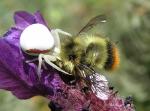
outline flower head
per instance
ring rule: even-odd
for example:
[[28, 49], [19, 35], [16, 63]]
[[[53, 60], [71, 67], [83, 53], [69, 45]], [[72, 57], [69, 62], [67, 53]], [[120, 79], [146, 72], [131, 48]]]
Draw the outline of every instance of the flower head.
[[[33, 63], [28, 63], [28, 65], [25, 61], [28, 59], [26, 55], [21, 51], [19, 42], [22, 31], [28, 26], [32, 24], [38, 23], [43, 24], [46, 26], [46, 24], [43, 18], [39, 12], [37, 12], [33, 15], [30, 14], [24, 11], [19, 11], [14, 14], [15, 23], [16, 25], [8, 30], [0, 40], [0, 65], [0, 88], [3, 89], [11, 91], [15, 96], [21, 99], [27, 99], [33, 96], [39, 95], [43, 95], [44, 96], [48, 94], [53, 94], [53, 91], [49, 85], [48, 86], [43, 83], [45, 81], [44, 80], [39, 81], [38, 77], [36, 73], [36, 65]], [[42, 77], [44, 79], [49, 79], [52, 77], [46, 77], [49, 75], [48, 73], [52, 73], [54, 71], [50, 70], [52, 71], [43, 72]], [[44, 74], [46, 75], [43, 74], [46, 73], [48, 74]]]
[[[87, 78], [75, 81], [74, 76], [66, 75], [61, 73], [49, 66], [48, 65], [46, 69], [42, 69], [40, 79], [37, 73], [37, 62], [33, 62], [27, 63], [27, 60], [35, 58], [34, 56], [30, 56], [26, 54], [21, 50], [19, 42], [20, 41], [20, 37], [25, 28], [33, 24], [37, 23], [42, 24], [48, 27], [46, 23], [43, 18], [39, 12], [37, 12], [33, 15], [27, 12], [23, 11], [19, 11], [14, 14], [15, 26], [10, 28], [3, 36], [0, 40], [0, 89], [11, 91], [13, 95], [20, 99], [28, 99], [34, 96], [41, 95], [51, 100], [49, 106], [52, 110], [73, 111], [134, 111], [132, 104], [128, 104], [131, 102], [120, 98], [117, 95], [113, 90], [109, 88], [107, 79], [103, 76], [97, 73], [92, 75]], [[92, 84], [91, 86], [86, 86], [84, 81], [87, 79], [90, 79]]]

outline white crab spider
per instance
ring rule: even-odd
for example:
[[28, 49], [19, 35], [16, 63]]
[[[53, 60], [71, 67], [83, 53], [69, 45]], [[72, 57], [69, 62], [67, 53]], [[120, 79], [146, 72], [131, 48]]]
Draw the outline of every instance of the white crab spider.
[[38, 59], [39, 62], [38, 67], [38, 72], [37, 70], [39, 77], [40, 75], [41, 67], [43, 62], [42, 59], [44, 59], [46, 63], [50, 65], [59, 71], [64, 72], [62, 73], [68, 74], [70, 74], [63, 70], [53, 63], [55, 61], [58, 59], [59, 59], [59, 55], [61, 47], [60, 46], [60, 41], [59, 34], [57, 33], [65, 34], [63, 35], [71, 36], [71, 34], [63, 31], [60, 29], [54, 29], [50, 31], [49, 30], [47, 27], [41, 24], [37, 23], [38, 24], [33, 24], [27, 27], [22, 33], [20, 37], [20, 46], [22, 50], [26, 53], [30, 55], [37, 56], [39, 58], [29, 61], [26, 62], [31, 62], [36, 60]]

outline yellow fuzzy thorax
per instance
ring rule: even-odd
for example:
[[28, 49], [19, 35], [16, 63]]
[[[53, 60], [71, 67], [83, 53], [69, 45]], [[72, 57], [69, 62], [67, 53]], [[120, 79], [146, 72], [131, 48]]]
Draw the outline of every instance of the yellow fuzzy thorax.
[[102, 46], [106, 46], [106, 43], [107, 39], [105, 38], [93, 35], [83, 35], [85, 36], [81, 35], [83, 36], [79, 36], [74, 39], [74, 40], [76, 43], [80, 43], [80, 44], [85, 46], [83, 47], [86, 47], [91, 43], [101, 44]]
[[[109, 41], [105, 38], [99, 37], [100, 36], [89, 35], [86, 35], [82, 36], [72, 37], [71, 39], [65, 40], [64, 40], [62, 44], [61, 49], [60, 57], [63, 64], [61, 67], [66, 71], [70, 73], [72, 73], [74, 70], [75, 66], [78, 66], [79, 64], [90, 65], [91, 67], [95, 67], [99, 69], [102, 69], [104, 66], [107, 59], [107, 41]], [[70, 58], [71, 55], [75, 56], [75, 58], [71, 59]]]

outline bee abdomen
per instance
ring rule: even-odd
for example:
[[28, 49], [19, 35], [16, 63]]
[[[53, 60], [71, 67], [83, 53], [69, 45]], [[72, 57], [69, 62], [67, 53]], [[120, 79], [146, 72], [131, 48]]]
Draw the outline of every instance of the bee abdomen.
[[119, 55], [118, 50], [115, 45], [108, 41], [107, 44], [107, 50], [108, 56], [105, 64], [104, 67], [106, 70], [113, 70], [117, 68], [119, 64], [120, 59], [119, 61]]

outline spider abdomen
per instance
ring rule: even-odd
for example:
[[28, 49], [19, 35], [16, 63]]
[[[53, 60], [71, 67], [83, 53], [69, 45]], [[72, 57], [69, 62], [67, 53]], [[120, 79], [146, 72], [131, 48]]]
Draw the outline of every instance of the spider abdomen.
[[29, 26], [22, 32], [20, 39], [20, 45], [23, 51], [27, 52], [25, 53], [34, 54], [46, 53], [51, 50], [54, 46], [54, 39], [51, 33], [47, 27], [41, 24], [33, 24]]

